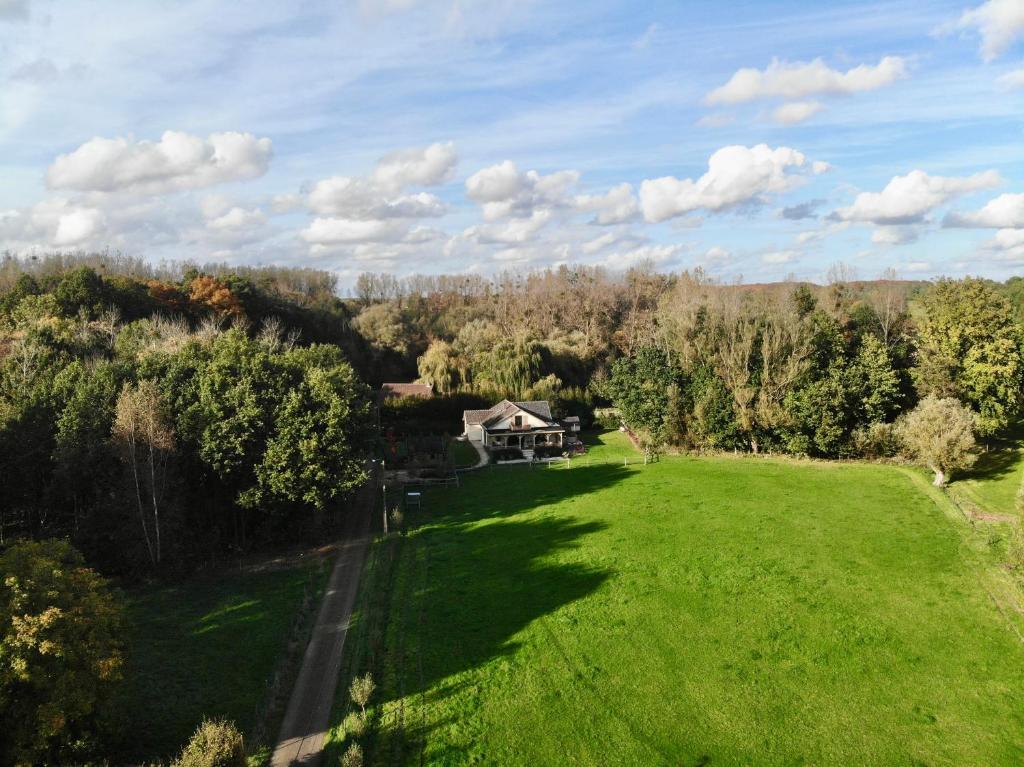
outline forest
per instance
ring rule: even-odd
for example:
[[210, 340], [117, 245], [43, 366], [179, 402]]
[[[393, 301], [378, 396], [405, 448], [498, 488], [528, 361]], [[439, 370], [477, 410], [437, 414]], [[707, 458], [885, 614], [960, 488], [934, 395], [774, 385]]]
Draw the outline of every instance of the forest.
[[488, 406], [499, 398], [551, 400], [556, 413], [592, 420], [595, 406], [614, 406], [639, 443], [654, 450], [779, 452], [825, 458], [887, 457], [898, 451], [896, 422], [925, 398], [952, 399], [970, 413], [973, 435], [984, 442], [1014, 425], [1022, 403], [1024, 279], [1000, 284], [976, 278], [905, 283], [890, 273], [875, 281], [855, 281], [841, 264], [833, 268], [828, 283], [720, 284], [700, 273], [662, 274], [645, 265], [617, 275], [596, 268], [563, 267], [526, 274], [421, 276], [361, 275], [349, 297], [340, 297], [334, 275], [307, 269], [151, 264], [109, 253], [4, 258], [0, 267], [0, 539], [66, 537], [106, 574], [127, 575], [212, 561], [223, 553], [314, 534], [342, 511], [346, 495], [365, 478], [364, 460], [374, 454], [375, 388], [385, 381], [426, 381], [440, 397], [430, 406], [391, 401], [387, 415], [454, 432], [462, 407]]
[[[378, 423], [404, 420], [454, 437], [462, 408], [488, 407], [500, 398], [550, 400], [556, 415], [578, 415], [589, 426], [598, 408], [646, 451], [781, 453], [814, 458], [914, 459], [935, 471], [937, 484], [1018, 423], [1024, 392], [1024, 278], [998, 283], [978, 278], [908, 283], [891, 274], [863, 282], [837, 264], [826, 283], [722, 284], [699, 271], [665, 275], [644, 264], [623, 273], [568, 266], [522, 274], [393, 277], [366, 273], [344, 297], [333, 275], [309, 269], [146, 262], [117, 253], [0, 257], [0, 556], [12, 573], [0, 610], [14, 612], [44, 597], [27, 587], [40, 564], [77, 575], [69, 598], [82, 589], [108, 623], [87, 643], [93, 666], [118, 667], [117, 612], [96, 572], [125, 586], [151, 578], [173, 578], [247, 552], [322, 539], [338, 526], [379, 449]], [[64, 711], [52, 737], [13, 741], [0, 750], [0, 764], [64, 753], [87, 717]], [[30, 720], [0, 704], [2, 720], [22, 718], [12, 731], [37, 732], [51, 714], [27, 649], [24, 664], [0, 683], [38, 692], [41, 702]], [[437, 396], [427, 403], [391, 401], [378, 408], [374, 392], [383, 381], [431, 383]]]

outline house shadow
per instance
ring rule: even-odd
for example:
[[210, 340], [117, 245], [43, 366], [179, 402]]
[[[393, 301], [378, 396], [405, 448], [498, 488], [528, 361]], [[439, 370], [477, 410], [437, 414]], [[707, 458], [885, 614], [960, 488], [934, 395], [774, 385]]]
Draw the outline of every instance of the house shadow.
[[[383, 700], [400, 699], [435, 706], [461, 693], [475, 682], [466, 673], [516, 653], [522, 642], [518, 635], [530, 624], [596, 592], [613, 574], [611, 570], [593, 565], [573, 554], [586, 537], [607, 528], [607, 523], [573, 516], [567, 500], [613, 485], [630, 474], [624, 467], [600, 466], [553, 470], [516, 466], [480, 472], [460, 488], [430, 493], [417, 527], [403, 543], [406, 589], [397, 586], [390, 599], [396, 614], [388, 628], [390, 640], [383, 657], [395, 683], [381, 690]], [[384, 736], [387, 763], [402, 763], [420, 751], [430, 732], [447, 721], [423, 722], [415, 717]], [[563, 502], [547, 511], [546, 504]]]

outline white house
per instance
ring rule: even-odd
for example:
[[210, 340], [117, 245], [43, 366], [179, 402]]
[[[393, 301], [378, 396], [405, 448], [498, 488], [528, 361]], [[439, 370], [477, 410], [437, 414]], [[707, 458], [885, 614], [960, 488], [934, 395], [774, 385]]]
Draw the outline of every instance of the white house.
[[464, 410], [464, 432], [470, 441], [479, 443], [486, 447], [500, 448], [509, 447], [532, 451], [537, 446], [562, 446], [565, 428], [553, 419], [548, 401], [518, 402], [503, 400], [488, 410]]

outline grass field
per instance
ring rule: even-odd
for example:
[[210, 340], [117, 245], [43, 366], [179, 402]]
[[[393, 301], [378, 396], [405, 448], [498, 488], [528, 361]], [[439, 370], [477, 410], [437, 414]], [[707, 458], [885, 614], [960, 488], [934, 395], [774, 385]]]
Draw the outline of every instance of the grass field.
[[114, 763], [135, 763], [175, 756], [204, 717], [227, 717], [248, 733], [266, 699], [268, 684], [284, 654], [305, 591], [320, 592], [327, 573], [318, 561], [250, 574], [228, 573], [194, 579], [175, 587], [155, 588], [129, 595], [130, 651], [122, 692], [117, 702], [118, 720], [125, 737]]
[[1016, 765], [1024, 763], [1024, 652], [1018, 620], [1003, 616], [990, 595], [1017, 589], [976, 532], [914, 473], [892, 467], [753, 459], [665, 458], [651, 466], [602, 464], [630, 454], [623, 436], [613, 433], [570, 468], [499, 467], [464, 477], [462, 487], [431, 491], [409, 534], [376, 545], [348, 648], [348, 676], [371, 668], [378, 681], [376, 734], [362, 737], [371, 764], [611, 765]]

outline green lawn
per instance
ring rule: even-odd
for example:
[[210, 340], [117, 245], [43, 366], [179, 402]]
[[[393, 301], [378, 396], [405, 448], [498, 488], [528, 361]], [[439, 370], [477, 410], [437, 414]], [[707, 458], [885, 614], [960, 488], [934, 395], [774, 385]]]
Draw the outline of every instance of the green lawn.
[[1004, 618], [990, 594], [1018, 593], [988, 547], [915, 473], [891, 467], [752, 459], [666, 457], [651, 466], [614, 464], [630, 452], [624, 437], [613, 433], [569, 468], [500, 467], [464, 477], [462, 487], [431, 491], [411, 533], [375, 546], [348, 652], [348, 676], [372, 668], [378, 683], [379, 733], [361, 738], [371, 764], [643, 765], [1018, 765], [1024, 762], [1024, 652], [1018, 619]]
[[449, 449], [454, 460], [455, 466], [459, 468], [474, 466], [479, 460], [479, 456], [476, 450], [469, 442], [460, 440], [451, 440], [449, 444]]
[[1015, 433], [993, 445], [987, 452], [982, 453], [974, 466], [951, 484], [952, 491], [963, 497], [986, 512], [998, 514], [1013, 514], [1015, 510], [1015, 499], [1024, 477], [1024, 426], [1020, 426]]
[[125, 737], [114, 763], [134, 763], [176, 755], [204, 716], [227, 717], [248, 733], [265, 701], [269, 682], [283, 656], [306, 590], [321, 591], [327, 571], [318, 561], [251, 574], [230, 573], [192, 579], [179, 586], [155, 588], [129, 595], [130, 649], [123, 688], [117, 703], [117, 718]]

